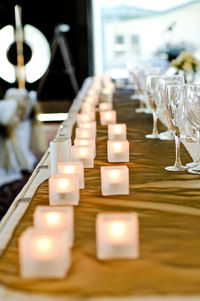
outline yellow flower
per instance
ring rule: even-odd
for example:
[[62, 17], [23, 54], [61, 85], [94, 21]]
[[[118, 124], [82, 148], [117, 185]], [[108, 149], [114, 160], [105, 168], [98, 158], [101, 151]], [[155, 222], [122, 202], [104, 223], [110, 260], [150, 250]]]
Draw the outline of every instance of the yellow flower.
[[196, 60], [196, 59], [190, 52], [186, 51], [182, 51], [179, 55], [175, 60], [172, 60], [172, 64], [176, 69], [181, 70], [187, 71], [190, 70], [197, 71], [197, 70], [199, 67], [199, 61]]
[[183, 70], [188, 71], [193, 69], [191, 64], [189, 63], [191, 62], [187, 62], [187, 61], [183, 63], [182, 68]]

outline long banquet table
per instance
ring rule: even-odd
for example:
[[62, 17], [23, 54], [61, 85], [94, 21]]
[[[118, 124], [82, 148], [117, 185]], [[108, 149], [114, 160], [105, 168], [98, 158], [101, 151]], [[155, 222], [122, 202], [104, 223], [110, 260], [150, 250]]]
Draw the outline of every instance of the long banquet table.
[[[99, 298], [129, 300], [199, 300], [200, 296], [200, 183], [199, 176], [183, 173], [168, 172], [163, 169], [174, 162], [174, 141], [147, 140], [144, 135], [152, 131], [152, 116], [148, 114], [136, 114], [135, 109], [139, 102], [130, 100], [130, 92], [115, 92], [114, 107], [117, 112], [117, 121], [127, 123], [127, 133], [130, 146], [130, 162], [126, 163], [130, 173], [130, 194], [123, 196], [102, 196], [100, 182], [100, 166], [120, 164], [107, 162], [107, 127], [98, 125], [97, 132], [97, 153], [94, 169], [85, 169], [85, 189], [81, 191], [79, 205], [75, 207], [75, 244], [72, 251], [72, 264], [68, 275], [62, 280], [29, 280], [20, 278], [19, 269], [18, 238], [25, 229], [33, 224], [33, 211], [37, 205], [48, 205], [48, 183], [47, 179], [40, 184], [23, 216], [19, 221], [11, 238], [5, 250], [0, 257], [0, 300], [40, 300], [95, 300]], [[140, 255], [138, 259], [132, 260], [119, 260], [99, 261], [96, 256], [95, 239], [95, 220], [98, 213], [103, 212], [137, 212], [139, 216]], [[184, 163], [190, 162], [191, 158], [185, 148], [182, 147], [182, 158]], [[159, 129], [164, 130], [165, 126], [159, 122]]]

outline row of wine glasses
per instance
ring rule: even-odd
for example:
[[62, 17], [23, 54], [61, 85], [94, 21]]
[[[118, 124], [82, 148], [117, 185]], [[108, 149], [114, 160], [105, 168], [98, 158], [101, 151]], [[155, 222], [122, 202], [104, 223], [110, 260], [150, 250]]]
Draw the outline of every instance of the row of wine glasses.
[[164, 108], [164, 102], [163, 104], [165, 89], [166, 85], [177, 84], [183, 84], [184, 82], [184, 77], [181, 75], [167, 76], [153, 75], [149, 75], [146, 79], [146, 88], [147, 96], [150, 108], [151, 108], [153, 116], [153, 131], [151, 135], [146, 135], [147, 138], [156, 139], [167, 140], [171, 140], [175, 139], [170, 128], [166, 131], [162, 133], [158, 134], [157, 121], [159, 113], [163, 113], [162, 112]]
[[[181, 163], [180, 154], [180, 142], [183, 137], [188, 141], [186, 138], [191, 137], [182, 135], [185, 125], [187, 119], [195, 132], [197, 132], [199, 147], [200, 150], [200, 85], [194, 84], [184, 84], [184, 77], [180, 75], [169, 76], [157, 74], [146, 75], [146, 93], [149, 107], [153, 116], [153, 129], [152, 134], [145, 135], [148, 138], [153, 139], [170, 140], [175, 139], [176, 157], [174, 165], [164, 168], [169, 171], [184, 171], [188, 169], [189, 174], [190, 173], [200, 174], [200, 151], [199, 153], [199, 157], [195, 162], [189, 163], [185, 166]], [[158, 116], [164, 112], [165, 111], [167, 119], [168, 127], [167, 131], [159, 134], [158, 131], [157, 124]]]
[[200, 85], [196, 84], [182, 85], [167, 85], [165, 89], [166, 93], [164, 99], [164, 104], [169, 125], [175, 137], [176, 151], [176, 157], [174, 166], [167, 167], [164, 169], [171, 171], [184, 171], [188, 169], [188, 172], [194, 174], [200, 174], [200, 151], [199, 154], [199, 158], [194, 162], [187, 164], [184, 166], [182, 165], [180, 157], [180, 146], [181, 134], [184, 129], [185, 124], [187, 119], [188, 120], [193, 129], [197, 131], [198, 135], [198, 149], [200, 149]]

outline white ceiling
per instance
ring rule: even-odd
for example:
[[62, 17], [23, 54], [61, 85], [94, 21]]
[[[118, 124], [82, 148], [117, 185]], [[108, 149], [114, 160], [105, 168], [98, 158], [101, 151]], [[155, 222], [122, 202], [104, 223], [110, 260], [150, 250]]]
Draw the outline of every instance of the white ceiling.
[[[103, 0], [102, 3], [102, 7], [109, 7], [124, 6], [128, 6], [135, 7], [139, 8], [152, 10], [163, 11], [179, 6], [193, 2], [197, 2], [193, 0], [166, 0], [168, 1], [162, 0]], [[95, 0], [98, 1], [100, 0]]]

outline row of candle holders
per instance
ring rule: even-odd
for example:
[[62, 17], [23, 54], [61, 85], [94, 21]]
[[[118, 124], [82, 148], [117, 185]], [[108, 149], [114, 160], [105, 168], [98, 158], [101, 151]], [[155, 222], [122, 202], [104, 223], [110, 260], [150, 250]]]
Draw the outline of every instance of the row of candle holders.
[[[71, 251], [74, 241], [74, 219], [73, 206], [79, 205], [80, 193], [80, 189], [84, 189], [84, 168], [93, 168], [96, 154], [96, 110], [97, 104], [100, 115], [100, 123], [104, 126], [108, 126], [108, 131], [107, 152], [108, 162], [129, 162], [129, 143], [126, 137], [126, 124], [116, 124], [117, 115], [113, 109], [112, 96], [114, 89], [114, 85], [108, 76], [104, 75], [103, 77], [95, 76], [90, 89], [81, 106], [81, 111], [77, 116], [77, 126], [75, 133], [74, 145], [71, 147], [71, 139], [54, 139], [50, 144], [51, 174], [49, 181], [49, 206], [37, 206], [33, 215], [33, 226], [25, 230], [20, 237], [19, 242], [20, 268], [21, 276], [27, 278], [63, 278], [67, 273], [71, 265]], [[97, 215], [96, 222], [96, 247], [98, 259], [103, 260], [107, 259], [134, 258], [138, 258], [138, 220], [137, 213], [101, 213]], [[129, 171], [126, 165], [118, 166], [101, 166], [101, 187], [102, 195], [112, 195], [129, 194]]]

